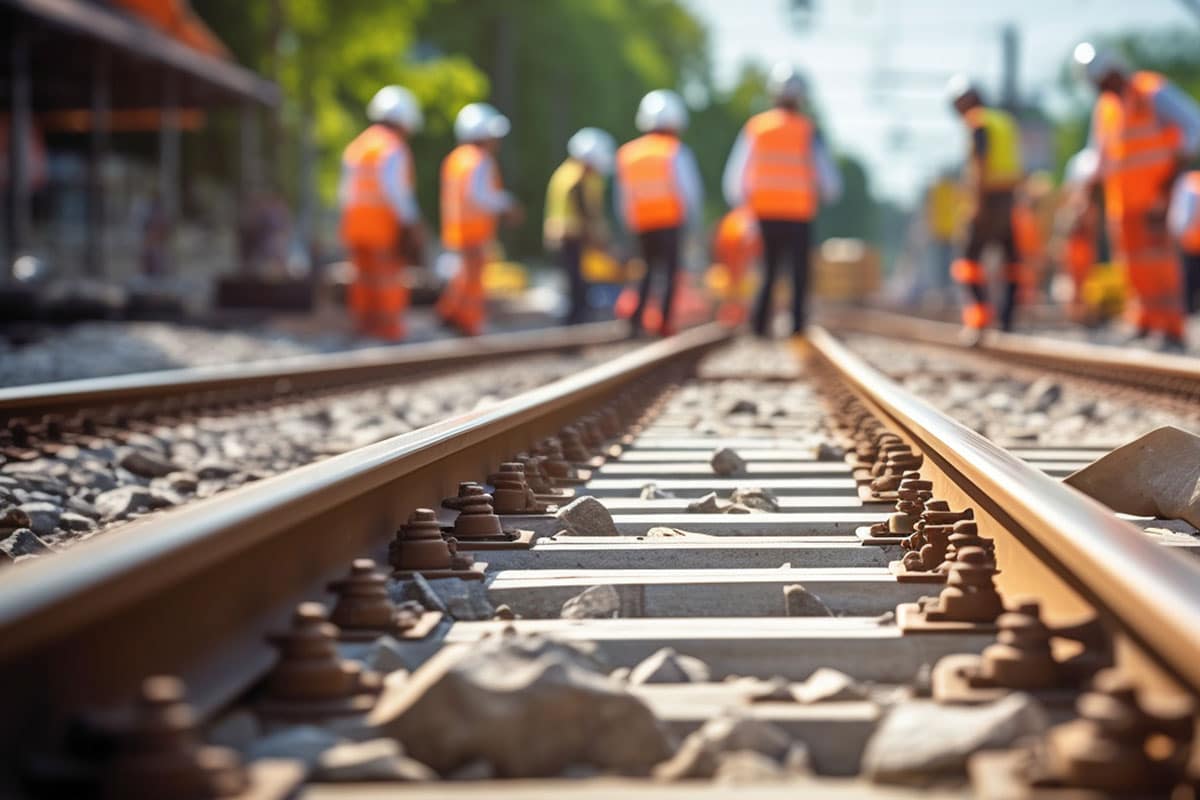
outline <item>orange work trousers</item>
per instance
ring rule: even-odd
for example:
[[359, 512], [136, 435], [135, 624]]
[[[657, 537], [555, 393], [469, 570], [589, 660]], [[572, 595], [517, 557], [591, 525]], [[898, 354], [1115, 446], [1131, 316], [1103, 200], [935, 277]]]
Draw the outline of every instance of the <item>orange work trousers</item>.
[[483, 279], [486, 257], [483, 245], [464, 248], [460, 253], [461, 262], [458, 272], [446, 287], [438, 301], [436, 309], [440, 318], [466, 335], [473, 336], [482, 334], [486, 312], [485, 305], [486, 299]]
[[1143, 213], [1134, 213], [1110, 221], [1110, 236], [1118, 259], [1124, 264], [1134, 302], [1129, 312], [1129, 321], [1140, 330], [1161, 333], [1170, 338], [1182, 338], [1184, 331], [1184, 315], [1181, 273], [1177, 255], [1168, 235], [1165, 224], [1148, 221]]
[[402, 278], [403, 261], [394, 250], [365, 247], [352, 247], [350, 252], [351, 260], [355, 268], [355, 278], [348, 291], [348, 304], [359, 334], [389, 341], [397, 341], [404, 338], [406, 331], [403, 316], [409, 305], [409, 291]]

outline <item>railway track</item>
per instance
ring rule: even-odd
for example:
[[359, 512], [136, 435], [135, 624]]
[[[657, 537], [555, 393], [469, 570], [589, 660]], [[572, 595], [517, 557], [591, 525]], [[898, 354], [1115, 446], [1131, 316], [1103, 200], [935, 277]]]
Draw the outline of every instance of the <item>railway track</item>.
[[[793, 351], [730, 343], [724, 330], [707, 326], [643, 348], [496, 405], [123, 527], [101, 541], [16, 570], [0, 587], [0, 676], [9, 692], [0, 728], [11, 776], [24, 775], [24, 787], [108, 786], [149, 797], [168, 780], [230, 786], [230, 796], [280, 796], [308, 775], [303, 797], [386, 797], [393, 787], [322, 783], [347, 776], [343, 743], [299, 766], [279, 726], [309, 721], [334, 739], [400, 740], [411, 758], [451, 779], [404, 788], [409, 796], [693, 796], [722, 789], [681, 779], [785, 782], [738, 788], [747, 797], [805, 788], [825, 796], [908, 796], [903, 784], [935, 780], [949, 796], [1002, 791], [1027, 779], [1122, 786], [1153, 796], [1188, 779], [1183, 762], [1191, 749], [1192, 701], [1200, 690], [1196, 561], [1158, 545], [1142, 531], [912, 397], [820, 329]], [[179, 675], [205, 735], [229, 743], [234, 720], [253, 729], [236, 742], [248, 754], [292, 755], [293, 759], [255, 761], [249, 773], [184, 741], [176, 684], [147, 675]], [[419, 669], [381, 679], [363, 674], [364, 664], [379, 665], [379, 642], [341, 644], [354, 669], [338, 665], [324, 613], [369, 639], [388, 628], [390, 665]], [[300, 601], [334, 602], [326, 587], [365, 555], [397, 573], [388, 585], [358, 562], [355, 598], [298, 609]], [[384, 584], [395, 600], [420, 597], [426, 606], [375, 616]], [[95, 709], [127, 707], [141, 693], [141, 711], [131, 719], [94, 716]], [[504, 533], [466, 480], [488, 487]], [[1045, 731], [1049, 723], [1071, 720], [1079, 696], [1088, 723]], [[1012, 749], [1020, 732], [1044, 743], [1034, 751]], [[527, 492], [510, 460], [526, 452]]]

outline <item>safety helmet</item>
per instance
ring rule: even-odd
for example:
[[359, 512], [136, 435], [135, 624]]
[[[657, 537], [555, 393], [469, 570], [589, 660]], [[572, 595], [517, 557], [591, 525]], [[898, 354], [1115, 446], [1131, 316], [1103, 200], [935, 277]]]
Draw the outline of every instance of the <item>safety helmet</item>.
[[956, 105], [970, 94], [974, 94], [978, 97], [981, 93], [977, 85], [966, 75], [960, 73], [952, 76], [947, 83], [945, 92], [947, 99], [952, 105]]
[[799, 103], [807, 97], [808, 89], [806, 81], [793, 65], [785, 62], [778, 62], [773, 67], [768, 77], [767, 88], [772, 100]]
[[392, 124], [410, 133], [418, 132], [423, 127], [423, 115], [419, 104], [414, 94], [406, 88], [398, 85], [390, 85], [382, 88], [374, 95], [367, 107], [367, 116], [372, 122]]
[[1073, 52], [1073, 64], [1077, 75], [1087, 79], [1092, 84], [1098, 86], [1110, 74], [1115, 73], [1123, 75], [1128, 72], [1128, 66], [1122, 57], [1116, 52], [1105, 49], [1099, 49], [1091, 43], [1085, 41], [1077, 45]]
[[1064, 183], [1079, 185], [1091, 182], [1096, 178], [1099, 168], [1099, 154], [1094, 148], [1084, 148], [1069, 159], [1065, 165], [1064, 174]]
[[612, 136], [603, 130], [591, 126], [580, 130], [571, 137], [567, 144], [568, 153], [571, 157], [583, 162], [602, 174], [606, 175], [611, 173], [614, 163], [615, 144]]
[[454, 132], [457, 140], [461, 143], [470, 143], [505, 137], [511, 130], [510, 120], [490, 104], [478, 102], [466, 105], [459, 111], [454, 124]]
[[686, 129], [688, 121], [688, 112], [683, 100], [677, 93], [671, 90], [659, 89], [650, 92], [644, 96], [639, 105], [635, 121], [636, 127], [643, 132], [663, 130], [679, 133]]

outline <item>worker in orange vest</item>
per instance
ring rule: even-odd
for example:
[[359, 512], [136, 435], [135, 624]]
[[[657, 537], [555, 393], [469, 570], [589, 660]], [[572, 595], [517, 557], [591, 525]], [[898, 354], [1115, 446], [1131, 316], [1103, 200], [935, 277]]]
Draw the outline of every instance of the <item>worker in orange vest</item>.
[[676, 275], [681, 266], [681, 246], [685, 228], [700, 221], [703, 207], [703, 186], [693, 152], [679, 138], [687, 126], [688, 114], [682, 98], [672, 90], [655, 90], [642, 97], [634, 122], [643, 135], [623, 145], [617, 152], [614, 199], [617, 205], [617, 215], [628, 231], [637, 237], [645, 269], [635, 310], [631, 318], [632, 333], [637, 336], [643, 328], [643, 318], [654, 276], [663, 273], [662, 320], [659, 332], [666, 336], [674, 331], [671, 313], [676, 287]]
[[367, 115], [372, 124], [349, 144], [344, 153], [339, 195], [342, 210], [341, 237], [356, 271], [348, 292], [348, 304], [360, 334], [387, 340], [400, 340], [406, 335], [402, 316], [409, 304], [409, 293], [401, 275], [406, 259], [418, 259], [424, 243], [424, 231], [414, 190], [415, 175], [408, 137], [420, 130], [424, 119], [415, 96], [402, 86], [387, 86], [377, 92], [368, 105]]
[[1005, 291], [1000, 309], [1000, 325], [1003, 330], [1012, 329], [1019, 288], [1025, 274], [1013, 224], [1016, 187], [1023, 177], [1019, 130], [1015, 120], [1007, 111], [987, 106], [978, 87], [963, 76], [955, 76], [949, 83], [947, 93], [953, 107], [966, 123], [971, 135], [967, 173], [973, 199], [965, 249], [952, 266], [953, 278], [967, 290], [962, 315], [965, 338], [971, 343], [978, 343], [981, 332], [991, 323], [992, 310], [987, 291], [988, 278], [982, 259], [989, 246], [997, 246], [1003, 251], [1005, 268]]
[[1064, 199], [1056, 214], [1054, 248], [1056, 259], [1070, 281], [1071, 293], [1068, 303], [1068, 317], [1081, 323], [1087, 316], [1083, 291], [1084, 285], [1099, 257], [1097, 245], [1100, 222], [1095, 183], [1098, 158], [1094, 150], [1085, 148], [1068, 160], [1064, 172], [1063, 188]]
[[487, 103], [471, 103], [460, 110], [453, 126], [458, 145], [444, 160], [441, 167], [441, 221], [443, 246], [460, 257], [459, 269], [439, 298], [436, 310], [442, 321], [466, 335], [480, 335], [485, 321], [485, 292], [483, 276], [489, 248], [493, 245], [499, 219], [516, 223], [522, 212], [514, 197], [504, 190], [495, 157], [503, 139], [511, 130], [510, 120]]
[[1074, 59], [1078, 69], [1099, 92], [1092, 119], [1091, 142], [1099, 154], [1099, 173], [1103, 182], [1109, 237], [1118, 260], [1124, 264], [1135, 299], [1132, 318], [1137, 339], [1156, 332], [1162, 336], [1162, 349], [1178, 351], [1184, 348], [1183, 292], [1179, 264], [1166, 227], [1168, 204], [1175, 178], [1183, 171], [1189, 158], [1200, 152], [1200, 107], [1160, 75], [1149, 71], [1133, 72], [1114, 54], [1102, 52], [1086, 41], [1075, 48]]
[[758, 336], [767, 336], [772, 319], [772, 298], [776, 276], [785, 257], [790, 262], [792, 286], [792, 323], [794, 332], [801, 333], [805, 328], [811, 242], [811, 224], [822, 201], [836, 202], [841, 193], [841, 179], [818, 130], [803, 109], [807, 96], [806, 82], [789, 63], [775, 64], [768, 78], [768, 90], [775, 107], [751, 118], [743, 127], [729, 155], [722, 178], [726, 201], [732, 208], [746, 204], [756, 217], [763, 242], [765, 272], [755, 309], [754, 326]]
[[718, 262], [726, 269], [726, 293], [717, 311], [717, 319], [728, 325], [740, 325], [747, 320], [747, 310], [741, 292], [750, 268], [762, 254], [762, 240], [757, 217], [749, 207], [743, 206], [734, 209], [726, 214], [719, 223], [714, 238], [714, 254]]
[[1177, 182], [1172, 196], [1168, 220], [1170, 232], [1180, 248], [1183, 268], [1185, 310], [1190, 316], [1200, 310], [1200, 170], [1193, 170], [1182, 175]]

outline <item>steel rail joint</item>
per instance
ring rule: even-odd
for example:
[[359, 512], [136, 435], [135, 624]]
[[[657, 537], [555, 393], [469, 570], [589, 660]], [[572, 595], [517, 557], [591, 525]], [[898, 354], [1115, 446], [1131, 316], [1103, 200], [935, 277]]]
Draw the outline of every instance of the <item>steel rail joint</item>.
[[979, 503], [988, 505], [991, 511], [1016, 522], [1022, 543], [1041, 554], [1059, 575], [1192, 692], [1200, 692], [1200, 596], [1200, 565], [1153, 542], [1137, 527], [1116, 517], [1110, 509], [1024, 463], [982, 436], [936, 410], [854, 355], [823, 328], [813, 327], [808, 337], [816, 354], [851, 387], [941, 466], [954, 472], [949, 477]]

